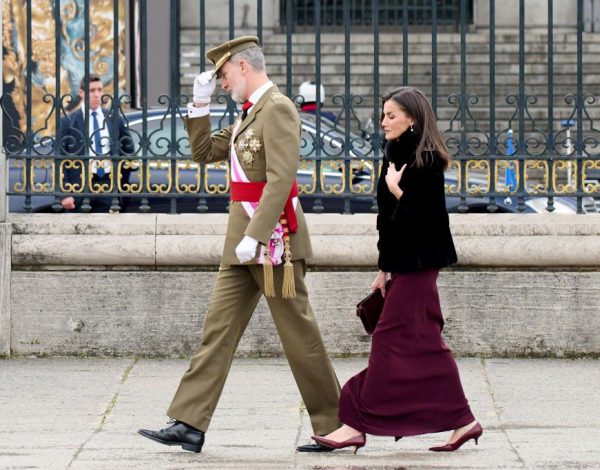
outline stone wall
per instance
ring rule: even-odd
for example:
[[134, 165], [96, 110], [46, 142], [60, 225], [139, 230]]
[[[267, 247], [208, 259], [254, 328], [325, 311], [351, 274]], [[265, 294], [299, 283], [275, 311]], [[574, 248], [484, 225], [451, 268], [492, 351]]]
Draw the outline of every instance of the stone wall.
[[[10, 290], [10, 351], [17, 355], [72, 354], [177, 356], [191, 354], [200, 342], [203, 318], [215, 278], [226, 225], [226, 215], [190, 215], [125, 214], [119, 215], [48, 215], [12, 216], [12, 268]], [[452, 214], [451, 223], [461, 264], [442, 272], [438, 281], [446, 322], [445, 337], [456, 354], [487, 356], [594, 356], [600, 354], [600, 216]], [[373, 215], [309, 215], [308, 220], [315, 252], [307, 278], [312, 305], [318, 317], [327, 348], [333, 355], [368, 354], [370, 343], [355, 315], [355, 305], [368, 291], [376, 270], [376, 234]], [[262, 300], [237, 350], [239, 355], [281, 355], [280, 343], [266, 306]], [[6, 337], [6, 327], [0, 322], [0, 338]]]
[[0, 356], [10, 355], [10, 289], [11, 267], [11, 228], [10, 224], [4, 223], [0, 223]]

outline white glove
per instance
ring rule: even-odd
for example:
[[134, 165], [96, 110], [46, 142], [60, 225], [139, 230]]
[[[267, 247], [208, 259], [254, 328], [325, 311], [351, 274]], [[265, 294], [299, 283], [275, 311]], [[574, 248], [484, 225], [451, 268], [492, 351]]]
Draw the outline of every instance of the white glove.
[[212, 71], [206, 71], [197, 76], [194, 80], [193, 91], [193, 103], [207, 104], [210, 102], [210, 98], [216, 87], [216, 74]]
[[235, 249], [236, 255], [241, 263], [244, 263], [249, 261], [256, 257], [257, 251], [258, 241], [249, 236], [245, 236]]

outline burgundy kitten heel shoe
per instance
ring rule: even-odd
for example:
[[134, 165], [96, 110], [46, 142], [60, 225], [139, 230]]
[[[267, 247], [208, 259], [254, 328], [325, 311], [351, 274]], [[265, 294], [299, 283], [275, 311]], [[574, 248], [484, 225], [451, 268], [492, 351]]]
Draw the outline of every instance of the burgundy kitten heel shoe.
[[430, 451], [439, 452], [451, 452], [455, 451], [460, 448], [463, 444], [472, 439], [474, 440], [476, 445], [478, 444], [478, 440], [483, 433], [483, 429], [478, 422], [455, 442], [451, 443], [441, 446], [433, 447], [429, 448]]
[[340, 449], [348, 447], [354, 447], [354, 454], [356, 454], [359, 448], [365, 447], [366, 441], [366, 434], [361, 434], [345, 441], [340, 442], [327, 439], [323, 437], [319, 436], [312, 436], [311, 438], [318, 443], [325, 446], [329, 447], [333, 449]]

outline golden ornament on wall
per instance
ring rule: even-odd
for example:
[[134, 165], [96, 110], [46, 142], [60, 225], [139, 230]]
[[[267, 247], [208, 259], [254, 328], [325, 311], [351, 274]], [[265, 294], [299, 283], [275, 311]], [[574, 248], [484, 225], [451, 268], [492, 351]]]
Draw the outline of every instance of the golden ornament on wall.
[[[27, 101], [27, 0], [3, 0], [3, 43], [4, 47], [3, 66], [4, 90], [8, 92], [3, 98], [4, 104], [8, 98], [14, 107], [11, 115], [7, 115], [11, 107], [3, 106], [4, 118], [11, 122], [9, 136], [5, 135], [5, 143], [8, 137], [15, 147], [18, 140], [23, 140], [27, 129], [27, 112], [31, 113], [31, 133], [35, 142], [46, 136], [53, 136], [55, 132], [57, 106], [62, 117], [71, 101], [68, 97], [62, 100], [56, 98], [56, 59], [55, 2], [51, 0], [31, 0], [32, 61], [31, 65], [32, 101], [29, 107]], [[85, 49], [83, 0], [56, 2], [61, 5], [60, 52], [61, 61], [59, 74], [60, 82], [60, 96], [77, 95], [80, 80], [84, 75], [84, 61]], [[90, 73], [101, 76], [106, 94], [114, 95], [113, 51], [114, 47], [113, 28], [114, 0], [90, 0]], [[119, 0], [118, 29], [119, 62], [117, 67], [119, 95], [123, 94], [126, 86], [125, 41], [125, 0]], [[6, 148], [10, 154], [12, 148]]]

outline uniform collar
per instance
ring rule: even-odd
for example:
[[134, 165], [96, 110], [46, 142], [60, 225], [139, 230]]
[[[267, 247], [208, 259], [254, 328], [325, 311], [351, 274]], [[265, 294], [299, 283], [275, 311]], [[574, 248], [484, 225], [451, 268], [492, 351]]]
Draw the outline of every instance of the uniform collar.
[[273, 86], [273, 82], [269, 80], [252, 93], [248, 99], [252, 104], [252, 105], [256, 104], [261, 97], [267, 92], [267, 90]]

